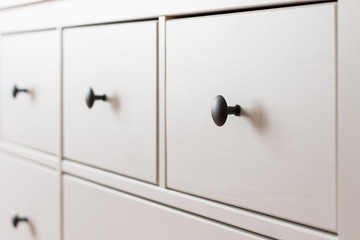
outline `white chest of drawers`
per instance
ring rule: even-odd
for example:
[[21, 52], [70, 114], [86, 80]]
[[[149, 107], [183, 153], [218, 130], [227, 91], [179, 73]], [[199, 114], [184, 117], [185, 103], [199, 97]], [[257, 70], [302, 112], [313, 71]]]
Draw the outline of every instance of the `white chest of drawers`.
[[355, 13], [360, 7], [359, 3], [350, 0], [328, 1], [235, 0], [226, 2], [207, 0], [199, 2], [133, 1], [126, 4], [115, 1], [49, 1], [0, 11], [1, 54], [1, 122], [0, 161], [1, 191], [5, 196], [0, 202], [0, 237], [6, 239], [57, 239], [61, 240], [100, 239], [280, 239], [354, 240], [360, 239], [356, 218], [360, 210], [360, 172], [358, 139], [360, 114], [359, 71], [355, 63], [360, 46], [357, 42], [359, 19]]

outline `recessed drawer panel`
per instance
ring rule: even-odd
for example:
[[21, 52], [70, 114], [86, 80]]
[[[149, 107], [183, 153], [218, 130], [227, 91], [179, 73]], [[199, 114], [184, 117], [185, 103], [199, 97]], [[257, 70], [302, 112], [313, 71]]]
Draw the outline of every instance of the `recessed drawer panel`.
[[171, 239], [176, 240], [197, 240], [201, 239], [214, 240], [224, 239], [225, 240], [257, 240], [266, 239], [248, 233], [197, 217], [150, 202], [113, 190], [69, 176], [65, 175], [64, 180], [64, 240], [72, 240], [85, 239], [89, 240], [108, 239], [112, 239], [141, 240], [146, 239], [167, 240]]
[[[64, 157], [94, 166], [150, 182], [156, 183], [156, 124], [157, 54], [156, 36], [157, 32], [157, 21], [152, 21], [118, 24], [66, 29], [64, 34]], [[100, 96], [96, 100], [95, 95]]]
[[[269, 10], [174, 20], [169, 20], [167, 24], [167, 164], [168, 187], [243, 208], [253, 210], [332, 231], [336, 230], [336, 109], [335, 8], [334, 3]], [[236, 104], [242, 108], [240, 116], [233, 115], [238, 111]]]
[[0, 189], [1, 193], [0, 208], [0, 239], [35, 240], [60, 240], [60, 203], [59, 176], [57, 172], [22, 159], [5, 154], [0, 153]]
[[12, 141], [51, 153], [55, 154], [59, 153], [60, 125], [60, 35], [54, 29], [48, 31], [44, 31], [7, 35], [2, 36], [1, 63], [1, 92], [2, 110], [1, 117], [2, 135], [4, 139]]

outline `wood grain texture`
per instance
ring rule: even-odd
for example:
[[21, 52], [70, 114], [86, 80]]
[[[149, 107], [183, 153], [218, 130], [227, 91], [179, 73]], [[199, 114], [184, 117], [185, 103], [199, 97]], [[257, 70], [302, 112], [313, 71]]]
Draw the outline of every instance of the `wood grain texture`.
[[[64, 30], [63, 56], [64, 64], [63, 68], [64, 94], [64, 129], [64, 156], [71, 159], [153, 183], [157, 181], [156, 135], [157, 105], [157, 21], [149, 21], [141, 22], [68, 29]], [[98, 95], [106, 94], [107, 101], [96, 101], [93, 107], [89, 110], [84, 99], [91, 86]]]
[[129, 239], [134, 240], [151, 239], [166, 240], [170, 239], [179, 240], [187, 239], [192, 240], [197, 240], [201, 239], [214, 240], [222, 239], [227, 240], [259, 240], [268, 238], [258, 236], [222, 225], [150, 202], [119, 192], [69, 176], [65, 175], [64, 180], [64, 215], [65, 219], [64, 234], [64, 240], [71, 240], [86, 239], [90, 240], [107, 239]]
[[338, 155], [338, 185], [339, 189], [338, 194], [338, 210], [339, 216], [338, 220], [339, 238], [342, 240], [351, 240], [360, 239], [359, 217], [360, 213], [360, 148], [360, 71], [359, 65], [360, 59], [360, 30], [359, 26], [360, 20], [360, 2], [357, 0], [340, 0], [338, 4], [338, 75], [339, 79], [338, 102], [339, 102], [338, 109], [339, 118], [338, 129], [338, 140], [339, 144]]
[[[335, 131], [336, 127], [335, 88], [336, 84], [335, 57], [335, 4], [325, 4], [323, 5], [298, 7], [274, 10], [174, 20], [168, 20], [167, 25], [167, 152], [168, 187], [196, 195], [332, 231], [336, 231], [336, 164]], [[219, 128], [212, 121], [210, 110], [213, 99], [218, 93], [225, 97], [229, 105], [240, 104], [244, 110], [241, 117], [230, 116], [224, 126]]]
[[[0, 189], [1, 193], [0, 208], [0, 239], [6, 239], [29, 240], [60, 240], [60, 205], [59, 176], [57, 172], [30, 162], [21, 158], [15, 157], [4, 153], [0, 153]], [[29, 219], [29, 223], [20, 222], [16, 229], [12, 225], [11, 218], [14, 211], [18, 212], [19, 216], [25, 216]]]
[[[60, 63], [59, 39], [56, 31], [51, 30], [49, 31], [43, 31], [3, 36], [2, 42], [1, 77], [1, 101], [3, 113], [1, 117], [2, 133], [2, 138], [38, 149], [50, 153], [55, 154], [59, 154], [59, 146], [60, 136], [58, 131], [60, 118]], [[20, 88], [27, 88], [30, 93], [19, 93], [15, 99], [12, 95], [12, 91], [15, 84]]]
[[[87, 166], [68, 160], [63, 160], [63, 171], [68, 174], [82, 178], [124, 192], [134, 195], [165, 205], [172, 207], [201, 216], [239, 228], [244, 229], [277, 239], [282, 240], [303, 240], [307, 239], [316, 240], [338, 240], [336, 235], [310, 228], [286, 221], [246, 210], [233, 207], [223, 204], [199, 198], [194, 196], [167, 189], [161, 188], [157, 186], [111, 173]], [[166, 224], [161, 226], [166, 228]]]

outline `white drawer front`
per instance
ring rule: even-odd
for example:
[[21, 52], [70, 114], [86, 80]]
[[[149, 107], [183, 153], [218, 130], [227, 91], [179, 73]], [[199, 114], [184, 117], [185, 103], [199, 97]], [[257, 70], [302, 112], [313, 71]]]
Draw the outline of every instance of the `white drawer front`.
[[[60, 113], [60, 35], [54, 30], [42, 31], [2, 36], [1, 57], [1, 95], [2, 107], [1, 122], [3, 138], [12, 141], [55, 154], [59, 153], [59, 139], [60, 133], [59, 129]], [[17, 92], [16, 97], [13, 96], [14, 85], [19, 89], [25, 89], [29, 92]]]
[[[64, 30], [64, 151], [65, 157], [108, 170], [151, 182], [156, 182], [156, 90], [157, 86], [156, 53], [157, 49], [156, 45], [157, 21], [105, 25]], [[96, 95], [106, 94], [106, 101], [96, 100], [91, 109], [87, 106], [85, 98], [91, 87]]]
[[[336, 220], [336, 143], [335, 139], [336, 119], [335, 28], [335, 4], [323, 4], [253, 12], [174, 20], [168, 20], [167, 27], [167, 164], [168, 187], [245, 208], [329, 230], [334, 232]], [[240, 117], [229, 115], [226, 123], [221, 127], [216, 126], [212, 120], [211, 111], [212, 103], [216, 95], [223, 95], [229, 106], [240, 105], [243, 111]]]
[[[16, 158], [6, 154], [0, 153], [0, 189], [1, 193], [0, 206], [0, 239], [35, 240], [60, 240], [60, 206], [59, 175], [53, 170], [43, 167], [37, 165], [22, 159]], [[13, 227], [12, 218], [15, 211], [20, 218], [26, 217], [28, 222], [19, 221], [16, 227]]]
[[211, 240], [228, 240], [232, 239], [237, 240], [260, 240], [265, 238], [258, 237], [229, 227], [196, 217], [150, 202], [113, 190], [69, 176], [64, 176], [64, 240], [74, 240], [83, 239], [92, 240], [105, 239], [109, 240], [112, 239], [141, 240], [145, 239], [168, 240], [198, 240], [202, 239]]

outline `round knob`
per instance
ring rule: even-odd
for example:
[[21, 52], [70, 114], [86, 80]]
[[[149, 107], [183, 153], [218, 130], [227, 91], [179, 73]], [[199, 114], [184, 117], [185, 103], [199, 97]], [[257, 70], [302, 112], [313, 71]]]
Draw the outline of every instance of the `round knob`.
[[94, 89], [90, 88], [89, 92], [86, 97], [86, 103], [89, 108], [92, 108], [93, 105], [96, 100], [101, 100], [106, 101], [106, 97], [105, 93], [104, 95], [95, 95], [93, 90]]
[[211, 113], [214, 123], [218, 126], [223, 126], [227, 120], [227, 116], [230, 115], [240, 116], [241, 111], [241, 107], [239, 105], [231, 106], [227, 106], [227, 105], [226, 101], [223, 96], [219, 95], [218, 94], [213, 101], [211, 109]]
[[18, 85], [14, 85], [12, 92], [13, 97], [16, 98], [17, 94], [20, 92], [28, 92], [28, 89], [21, 89], [16, 86]]
[[28, 222], [28, 218], [24, 217], [19, 217], [17, 213], [14, 213], [13, 217], [12, 218], [12, 223], [14, 228], [16, 228], [19, 222]]

